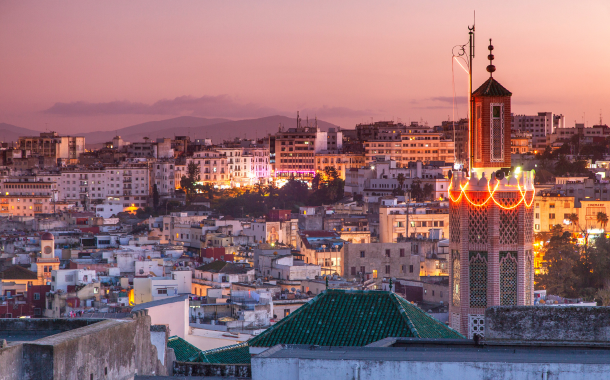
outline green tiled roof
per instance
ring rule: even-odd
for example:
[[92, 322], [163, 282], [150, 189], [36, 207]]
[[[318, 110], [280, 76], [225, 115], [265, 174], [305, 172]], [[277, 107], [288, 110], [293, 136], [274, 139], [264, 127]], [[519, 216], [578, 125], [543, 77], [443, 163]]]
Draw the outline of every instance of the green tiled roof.
[[202, 351], [185, 340], [177, 336], [173, 336], [168, 339], [167, 346], [173, 349], [176, 357], [176, 361], [185, 362], [190, 362]]
[[196, 362], [212, 363], [231, 364], [250, 364], [250, 358], [249, 347], [247, 343], [241, 343], [219, 348], [200, 352], [194, 360]]
[[248, 341], [249, 346], [262, 347], [271, 347], [277, 344], [311, 344], [323, 346], [363, 346], [388, 337], [449, 338], [456, 339], [465, 338], [461, 335], [394, 293], [383, 291], [357, 291], [328, 289], [264, 332]]

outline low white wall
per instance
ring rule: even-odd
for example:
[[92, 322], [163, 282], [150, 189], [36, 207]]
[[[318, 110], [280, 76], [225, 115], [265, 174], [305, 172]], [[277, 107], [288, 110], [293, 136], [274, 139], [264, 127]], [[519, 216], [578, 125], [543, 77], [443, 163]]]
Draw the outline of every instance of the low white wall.
[[523, 380], [539, 380], [543, 379], [562, 380], [585, 380], [590, 379], [601, 380], [610, 379], [610, 364], [538, 363], [518, 363], [472, 362], [468, 363], [442, 362], [375, 361], [351, 360], [330, 360], [314, 359], [310, 360], [289, 358], [284, 359], [252, 357], [252, 380], [281, 380], [290, 379], [309, 380], [332, 379], [336, 380], [373, 379], [403, 379], [434, 380], [442, 379], [465, 380], [489, 379], [500, 380], [518, 379]]

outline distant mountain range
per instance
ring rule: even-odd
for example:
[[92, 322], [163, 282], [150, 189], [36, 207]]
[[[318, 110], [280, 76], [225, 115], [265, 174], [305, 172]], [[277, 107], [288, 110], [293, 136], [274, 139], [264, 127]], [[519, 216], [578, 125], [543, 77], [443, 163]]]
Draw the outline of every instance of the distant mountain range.
[[[148, 122], [110, 131], [98, 131], [80, 134], [86, 138], [87, 147], [94, 147], [99, 144], [112, 140], [113, 136], [120, 135], [125, 141], [134, 142], [143, 141], [145, 136], [153, 140], [165, 137], [170, 138], [189, 135], [192, 140], [199, 138], [210, 138], [216, 143], [238, 137], [254, 138], [277, 132], [280, 125], [286, 128], [296, 127], [296, 118], [277, 115], [255, 119], [235, 120], [216, 118], [209, 119], [197, 117], [185, 116], [164, 120]], [[38, 136], [40, 132], [0, 122], [0, 139], [5, 142], [17, 141], [20, 136]], [[333, 123], [318, 120], [318, 127], [322, 130], [328, 130], [328, 128], [338, 128]], [[314, 121], [313, 119], [308, 121], [313, 127]], [[306, 125], [306, 120], [302, 120], [302, 125]]]

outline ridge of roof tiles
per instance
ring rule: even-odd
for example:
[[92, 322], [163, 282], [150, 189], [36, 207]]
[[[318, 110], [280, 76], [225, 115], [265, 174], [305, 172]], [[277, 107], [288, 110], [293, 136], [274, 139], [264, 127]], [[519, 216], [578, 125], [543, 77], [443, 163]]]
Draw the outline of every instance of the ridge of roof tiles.
[[193, 361], [214, 364], [250, 364], [250, 358], [249, 347], [247, 342], [237, 344], [199, 352], [196, 356]]
[[512, 93], [504, 87], [496, 80], [492, 77], [491, 77], [481, 85], [478, 89], [473, 92], [473, 96], [512, 96]]
[[200, 349], [186, 341], [186, 340], [177, 336], [172, 336], [168, 338], [167, 345], [168, 347], [173, 349], [177, 361], [182, 362], [189, 362], [193, 361], [201, 351]]

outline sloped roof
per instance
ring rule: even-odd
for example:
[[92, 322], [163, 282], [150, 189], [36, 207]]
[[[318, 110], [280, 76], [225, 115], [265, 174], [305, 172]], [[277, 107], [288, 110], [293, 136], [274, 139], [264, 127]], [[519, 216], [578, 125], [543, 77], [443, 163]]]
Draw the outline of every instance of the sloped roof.
[[504, 87], [497, 81], [491, 76], [487, 81], [482, 84], [478, 89], [473, 92], [473, 96], [486, 96], [490, 97], [495, 96], [511, 96], [513, 94]]
[[240, 343], [238, 344], [228, 346], [200, 352], [196, 357], [194, 361], [215, 364], [219, 363], [222, 364], [250, 364], [250, 358], [249, 347], [247, 343]]
[[414, 305], [394, 293], [383, 291], [361, 291], [328, 289], [298, 309], [293, 313], [248, 342], [250, 346], [269, 347], [279, 344], [311, 344], [325, 346], [363, 346], [388, 337], [441, 338], [456, 339], [464, 338], [461, 334], [432, 317]]
[[218, 260], [205, 265], [200, 266], [195, 269], [202, 271], [216, 273], [237, 274], [244, 274], [248, 272], [249, 268], [246, 268], [242, 265], [236, 264], [229, 262]]
[[176, 361], [185, 362], [192, 362], [195, 358], [201, 351], [200, 349], [189, 343], [185, 340], [177, 336], [169, 337], [167, 344], [168, 347], [173, 349], [176, 357]]
[[35, 280], [38, 278], [36, 273], [18, 265], [14, 265], [6, 269], [0, 273], [0, 279], [13, 280]]

